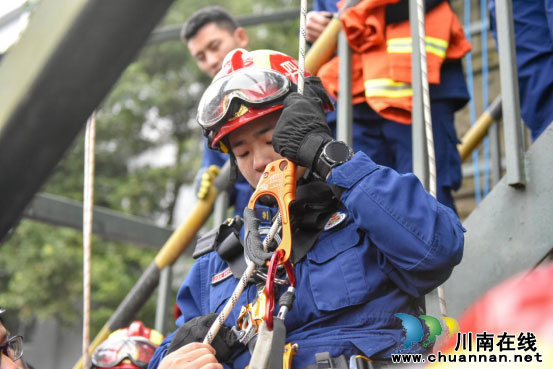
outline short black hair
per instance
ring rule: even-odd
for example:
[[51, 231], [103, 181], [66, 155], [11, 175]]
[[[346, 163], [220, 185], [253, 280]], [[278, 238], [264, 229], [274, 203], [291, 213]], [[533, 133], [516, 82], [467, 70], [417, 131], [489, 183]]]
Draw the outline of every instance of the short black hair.
[[192, 38], [207, 24], [214, 23], [219, 27], [227, 30], [231, 33], [235, 31], [239, 26], [239, 25], [235, 18], [230, 15], [225, 9], [219, 6], [209, 6], [201, 9], [192, 14], [187, 22], [182, 27], [180, 36], [183, 41], [187, 42]]

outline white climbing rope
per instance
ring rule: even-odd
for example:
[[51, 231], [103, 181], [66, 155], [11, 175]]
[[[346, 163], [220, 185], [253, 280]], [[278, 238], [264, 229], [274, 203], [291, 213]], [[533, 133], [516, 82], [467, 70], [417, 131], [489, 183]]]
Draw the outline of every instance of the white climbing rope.
[[89, 346], [90, 338], [90, 307], [91, 243], [93, 208], [94, 180], [94, 165], [95, 135], [96, 117], [94, 111], [86, 124], [85, 139], [84, 176], [83, 205], [83, 340], [82, 342], [83, 368], [90, 368]]
[[307, 0], [301, 0], [300, 9], [300, 25], [299, 48], [299, 59], [298, 61], [299, 65], [298, 78], [298, 82], [297, 89], [298, 93], [303, 94], [304, 88], [305, 63], [306, 47], [306, 26], [307, 4]]
[[427, 60], [426, 50], [425, 31], [425, 21], [424, 0], [417, 0], [418, 25], [419, 39], [419, 45], [421, 57], [422, 84], [423, 92], [423, 103], [424, 115], [425, 131], [429, 165], [429, 191], [432, 196], [436, 198], [436, 169], [434, 144], [432, 126], [432, 120], [430, 106]]
[[[427, 60], [425, 34], [425, 15], [424, 0], [417, 0], [418, 30], [420, 55], [421, 59], [421, 74], [423, 94], [423, 108], [428, 159], [429, 177], [429, 193], [435, 198], [437, 198], [437, 189], [436, 161], [432, 125], [432, 120], [430, 106]], [[445, 297], [445, 292], [443, 286], [439, 286], [437, 289], [440, 311], [443, 316], [447, 316], [447, 309]]]
[[[243, 274], [233, 293], [221, 312], [210, 328], [204, 339], [203, 343], [210, 344], [214, 339], [216, 335], [232, 311], [245, 288], [249, 280], [254, 274], [256, 267], [254, 263], [247, 259], [247, 269]], [[268, 235], [266, 237], [263, 242], [264, 249], [267, 250], [269, 244], [271, 243], [281, 224], [281, 217], [280, 213], [272, 225]]]

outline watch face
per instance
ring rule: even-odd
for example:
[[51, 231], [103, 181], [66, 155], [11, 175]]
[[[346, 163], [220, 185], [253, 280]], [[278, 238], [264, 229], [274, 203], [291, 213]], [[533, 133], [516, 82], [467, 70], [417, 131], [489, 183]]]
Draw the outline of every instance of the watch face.
[[348, 146], [342, 142], [338, 141], [330, 142], [325, 149], [325, 153], [327, 157], [333, 161], [338, 163], [343, 162], [349, 159], [350, 155], [350, 150]]

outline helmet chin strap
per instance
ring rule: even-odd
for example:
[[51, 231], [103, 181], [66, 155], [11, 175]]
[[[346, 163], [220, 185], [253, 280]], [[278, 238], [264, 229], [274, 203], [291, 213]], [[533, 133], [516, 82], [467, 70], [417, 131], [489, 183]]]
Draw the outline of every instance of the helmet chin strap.
[[233, 183], [237, 181], [239, 170], [237, 164], [236, 159], [233, 153], [229, 149], [230, 163], [230, 171], [229, 178], [231, 183]]

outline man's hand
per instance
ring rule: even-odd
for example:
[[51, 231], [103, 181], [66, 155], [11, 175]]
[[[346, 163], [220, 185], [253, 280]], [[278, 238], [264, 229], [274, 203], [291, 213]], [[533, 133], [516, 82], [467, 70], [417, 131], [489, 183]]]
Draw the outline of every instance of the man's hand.
[[215, 354], [215, 349], [209, 345], [197, 342], [193, 342], [181, 347], [177, 350], [168, 355], [163, 359], [157, 369], [223, 369], [223, 367], [217, 360]]
[[307, 14], [306, 21], [306, 40], [311, 43], [315, 42], [332, 18], [333, 14], [329, 12], [325, 11], [311, 11]]

